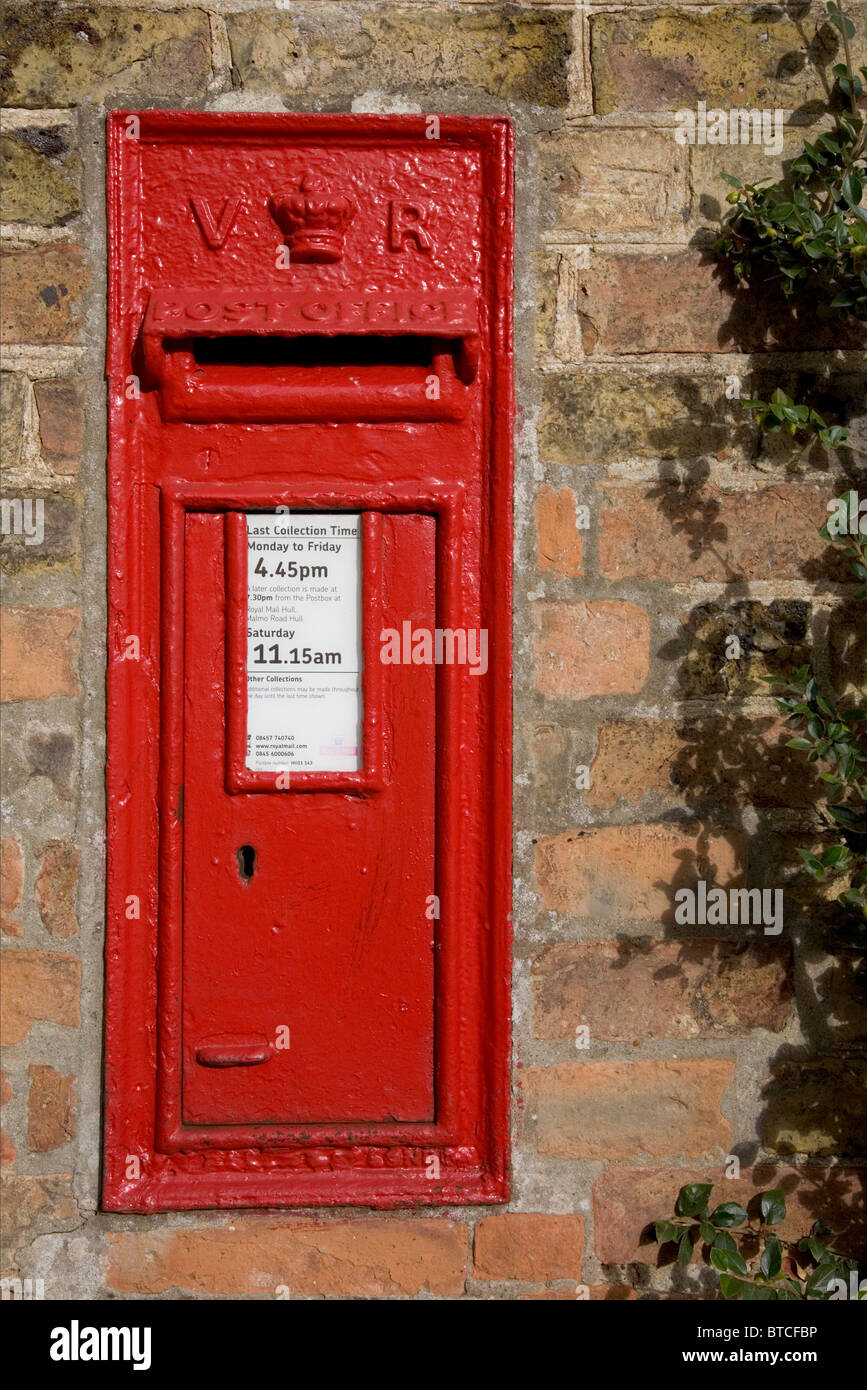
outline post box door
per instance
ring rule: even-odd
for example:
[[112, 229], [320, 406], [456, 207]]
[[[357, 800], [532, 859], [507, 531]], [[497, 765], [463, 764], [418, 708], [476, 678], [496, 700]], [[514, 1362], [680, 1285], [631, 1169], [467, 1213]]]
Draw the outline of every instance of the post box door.
[[[426, 1121], [434, 1119], [434, 925], [425, 912], [436, 890], [434, 851], [435, 747], [435, 667], [388, 665], [377, 688], [388, 745], [378, 788], [356, 794], [316, 788], [315, 774], [302, 779], [303, 789], [294, 790], [292, 777], [274, 779], [274, 789], [234, 793], [227, 788], [227, 627], [226, 518], [220, 513], [190, 512], [184, 520], [184, 775], [182, 923], [182, 1119], [190, 1125]], [[436, 624], [435, 521], [430, 515], [382, 515], [376, 534], [378, 583], [375, 596], [382, 628], [399, 628], [403, 621], [432, 631]], [[379, 650], [367, 651], [363, 660], [379, 663]]]

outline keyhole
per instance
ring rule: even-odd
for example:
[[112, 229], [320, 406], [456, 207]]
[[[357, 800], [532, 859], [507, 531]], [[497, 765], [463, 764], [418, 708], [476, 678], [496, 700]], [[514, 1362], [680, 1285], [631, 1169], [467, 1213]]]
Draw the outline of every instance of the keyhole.
[[240, 877], [245, 884], [253, 877], [255, 866], [256, 851], [251, 845], [243, 845], [236, 851], [236, 855]]

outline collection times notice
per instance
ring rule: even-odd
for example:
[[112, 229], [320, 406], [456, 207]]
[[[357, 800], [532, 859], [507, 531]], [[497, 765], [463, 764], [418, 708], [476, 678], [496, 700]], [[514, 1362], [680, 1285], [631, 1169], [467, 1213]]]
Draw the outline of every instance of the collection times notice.
[[282, 513], [247, 513], [247, 735], [246, 766], [252, 770], [297, 771], [354, 771], [361, 766], [360, 515], [344, 513]]

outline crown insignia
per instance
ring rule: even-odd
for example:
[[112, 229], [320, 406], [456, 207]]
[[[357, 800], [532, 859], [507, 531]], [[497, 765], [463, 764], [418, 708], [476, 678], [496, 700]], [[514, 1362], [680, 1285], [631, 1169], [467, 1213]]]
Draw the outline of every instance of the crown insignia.
[[271, 213], [286, 238], [292, 259], [299, 262], [328, 263], [342, 260], [344, 248], [344, 233], [356, 210], [355, 205], [343, 193], [330, 190], [323, 179], [306, 174], [300, 186], [300, 191], [272, 197], [269, 204]]

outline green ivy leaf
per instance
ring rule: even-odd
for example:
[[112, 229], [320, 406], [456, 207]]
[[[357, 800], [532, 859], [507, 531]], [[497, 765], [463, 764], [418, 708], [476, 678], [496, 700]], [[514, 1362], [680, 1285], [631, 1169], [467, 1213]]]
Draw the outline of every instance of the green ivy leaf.
[[721, 1231], [717, 1233], [713, 1242], [713, 1247], [720, 1250], [731, 1251], [737, 1251], [737, 1244], [734, 1238], [727, 1231]]
[[734, 1299], [739, 1297], [742, 1286], [741, 1281], [729, 1274], [723, 1273], [720, 1279], [720, 1289], [725, 1299]]
[[761, 1273], [767, 1278], [774, 1280], [781, 1271], [782, 1263], [782, 1246], [778, 1236], [770, 1235], [766, 1239], [760, 1262]]
[[786, 1205], [784, 1196], [780, 1188], [765, 1191], [761, 1195], [760, 1202], [761, 1220], [767, 1225], [775, 1225], [784, 1220], [786, 1215]]
[[805, 1289], [808, 1296], [821, 1296], [827, 1292], [832, 1280], [837, 1277], [837, 1262], [836, 1260], [820, 1265], [812, 1272], [806, 1282]]
[[745, 1223], [748, 1219], [748, 1213], [738, 1202], [730, 1201], [720, 1205], [711, 1213], [710, 1220], [715, 1226], [724, 1227], [733, 1227]]
[[685, 1231], [682, 1235], [679, 1242], [676, 1262], [679, 1266], [683, 1266], [689, 1263], [693, 1253], [693, 1242], [689, 1232]]
[[709, 1197], [714, 1184], [693, 1183], [685, 1185], [680, 1189], [676, 1204], [676, 1210], [679, 1215], [698, 1218], [702, 1220], [707, 1218]]

